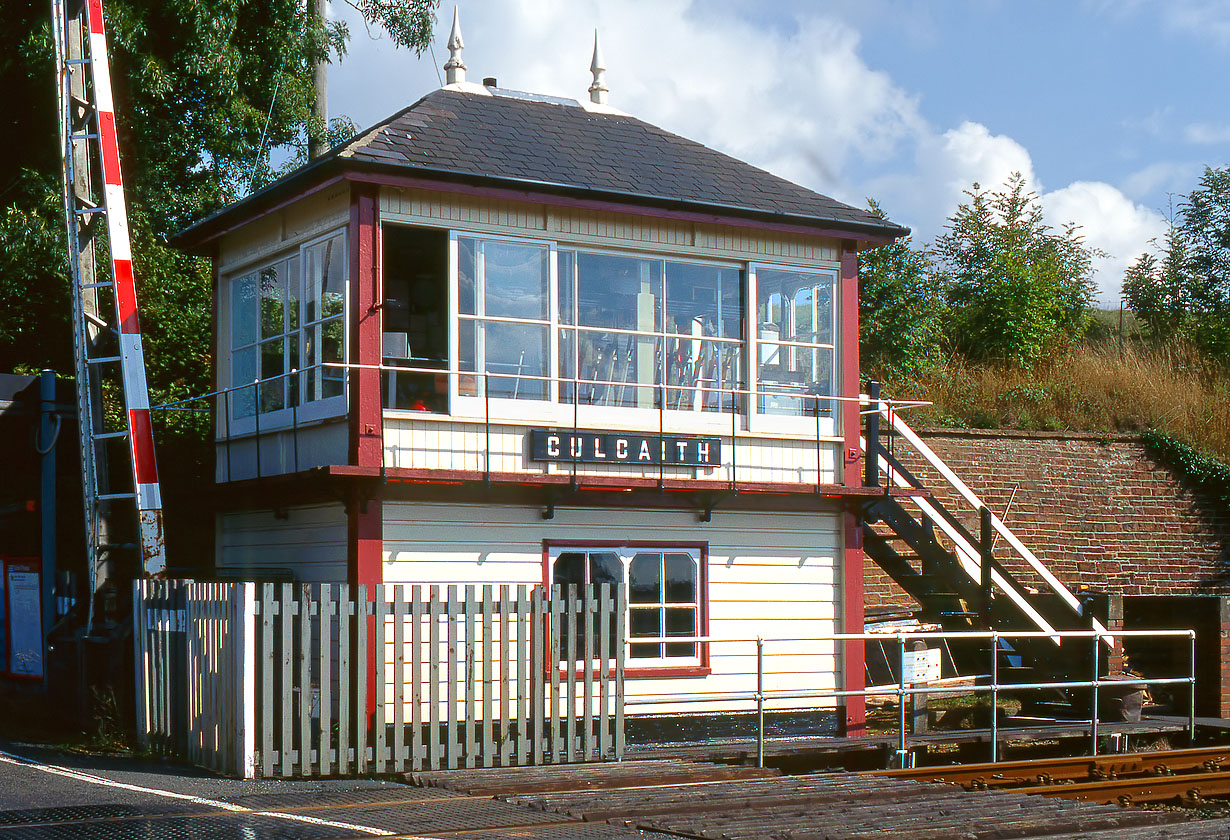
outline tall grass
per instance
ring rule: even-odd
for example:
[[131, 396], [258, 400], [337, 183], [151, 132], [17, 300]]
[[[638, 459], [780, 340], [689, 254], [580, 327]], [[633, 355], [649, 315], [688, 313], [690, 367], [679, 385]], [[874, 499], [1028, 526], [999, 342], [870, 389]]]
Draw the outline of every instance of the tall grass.
[[895, 398], [930, 400], [934, 405], [910, 411], [909, 420], [916, 425], [1103, 432], [1139, 432], [1151, 429], [1166, 433], [1223, 462], [1230, 462], [1230, 372], [1207, 361], [1189, 347], [1177, 344], [1157, 347], [1104, 339], [1073, 347], [1034, 370], [977, 365], [953, 358], [910, 380], [886, 383], [886, 391]]

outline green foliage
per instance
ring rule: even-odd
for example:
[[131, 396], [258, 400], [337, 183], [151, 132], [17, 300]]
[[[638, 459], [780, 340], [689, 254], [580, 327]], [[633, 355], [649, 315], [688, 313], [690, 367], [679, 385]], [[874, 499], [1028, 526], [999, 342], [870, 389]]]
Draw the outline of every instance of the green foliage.
[[1201, 453], [1191, 446], [1161, 431], [1149, 430], [1142, 435], [1145, 444], [1159, 459], [1177, 472], [1198, 491], [1213, 497], [1230, 506], [1230, 465]]
[[430, 42], [436, 18], [434, 14], [440, 0], [421, 0], [417, 3], [404, 0], [346, 0], [349, 4], [360, 12], [369, 25], [376, 24], [388, 32], [395, 44], [415, 51], [420, 56]]
[[[943, 333], [942, 317], [943, 311], [942, 296], [926, 250], [914, 248], [910, 238], [906, 238], [859, 254], [859, 287], [861, 363], [864, 372], [874, 378], [887, 379], [915, 375], [940, 359]], [[872, 213], [882, 218], [887, 218], [877, 202], [870, 198], [867, 202]]]
[[1230, 169], [1206, 168], [1198, 187], [1180, 203], [1178, 217], [1171, 219], [1165, 237], [1152, 253], [1142, 254], [1124, 277], [1123, 292], [1128, 304], [1144, 321], [1150, 338], [1159, 343], [1180, 339], [1192, 342], [1215, 360], [1230, 361]]
[[943, 276], [952, 313], [949, 325], [953, 346], [969, 358], [1030, 367], [1082, 336], [1087, 325], [1092, 294], [1092, 259], [1100, 252], [1085, 245], [1075, 226], [1069, 225], [1058, 235], [1043, 223], [1042, 207], [1019, 173], [1014, 173], [998, 191], [984, 190], [977, 182], [966, 194], [970, 200], [958, 206], [935, 245], [936, 265]]

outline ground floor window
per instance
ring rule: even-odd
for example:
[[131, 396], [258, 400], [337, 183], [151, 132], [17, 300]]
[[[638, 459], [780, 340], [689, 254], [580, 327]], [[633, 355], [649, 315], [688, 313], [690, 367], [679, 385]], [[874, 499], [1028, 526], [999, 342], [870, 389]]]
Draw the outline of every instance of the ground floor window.
[[630, 667], [697, 666], [701, 664], [703, 644], [692, 641], [670, 642], [671, 636], [686, 640], [705, 635], [705, 599], [704, 547], [700, 545], [673, 546], [645, 544], [613, 545], [598, 544], [576, 545], [551, 544], [547, 552], [549, 583], [563, 587], [606, 584], [624, 584], [626, 593], [625, 635], [628, 641], [627, 656]]

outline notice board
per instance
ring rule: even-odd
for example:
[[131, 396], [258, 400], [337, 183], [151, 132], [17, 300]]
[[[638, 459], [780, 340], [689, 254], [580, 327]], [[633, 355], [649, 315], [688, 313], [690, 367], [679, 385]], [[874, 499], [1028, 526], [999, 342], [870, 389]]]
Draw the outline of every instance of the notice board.
[[39, 558], [21, 557], [2, 557], [0, 561], [0, 568], [3, 572], [3, 601], [4, 671], [14, 677], [42, 680], [44, 671], [44, 647], [42, 633], [41, 598], [41, 562]]

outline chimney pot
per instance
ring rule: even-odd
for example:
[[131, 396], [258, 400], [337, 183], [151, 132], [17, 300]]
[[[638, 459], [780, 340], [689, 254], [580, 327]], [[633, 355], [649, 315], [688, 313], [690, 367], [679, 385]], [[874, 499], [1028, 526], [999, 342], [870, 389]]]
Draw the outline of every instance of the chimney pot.
[[483, 80], [483, 86], [493, 88], [498, 87], [497, 77], [485, 77]]

